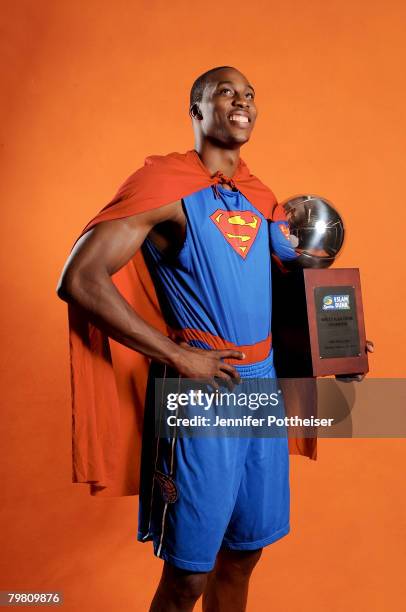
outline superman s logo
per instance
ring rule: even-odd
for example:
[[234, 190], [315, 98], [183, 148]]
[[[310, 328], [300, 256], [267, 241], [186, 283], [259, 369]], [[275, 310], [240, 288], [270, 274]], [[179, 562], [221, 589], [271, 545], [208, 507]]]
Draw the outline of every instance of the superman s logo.
[[284, 236], [289, 240], [290, 236], [290, 231], [288, 226], [283, 223], [279, 223], [279, 228]]
[[247, 210], [243, 211], [226, 211], [218, 208], [210, 217], [210, 218], [221, 232], [226, 240], [239, 255], [245, 259], [255, 240], [261, 223], [261, 218], [252, 212]]

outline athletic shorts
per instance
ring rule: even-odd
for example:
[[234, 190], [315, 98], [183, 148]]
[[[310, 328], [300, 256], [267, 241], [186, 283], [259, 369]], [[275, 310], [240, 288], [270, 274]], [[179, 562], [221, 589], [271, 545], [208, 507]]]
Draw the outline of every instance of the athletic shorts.
[[[155, 377], [163, 377], [163, 366], [153, 362], [150, 372], [144, 420], [140, 480], [138, 528], [137, 540], [141, 542], [152, 540], [155, 555], [180, 568], [195, 572], [207, 572], [213, 569], [219, 549], [254, 550], [272, 543], [289, 533], [290, 523], [289, 453], [287, 437], [176, 437], [168, 438], [156, 437], [154, 414]], [[272, 351], [264, 361], [236, 367], [242, 378], [276, 378]], [[165, 369], [166, 376], [177, 378], [177, 374]]]

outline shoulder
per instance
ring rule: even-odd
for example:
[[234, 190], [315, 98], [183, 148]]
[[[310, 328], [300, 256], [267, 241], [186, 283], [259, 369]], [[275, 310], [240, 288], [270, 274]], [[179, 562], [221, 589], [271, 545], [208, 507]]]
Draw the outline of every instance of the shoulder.
[[167, 177], [181, 177], [190, 171], [190, 158], [189, 151], [184, 153], [172, 152], [165, 154], [152, 154], [146, 157], [143, 165], [131, 173], [120, 186], [116, 194], [115, 199], [128, 197], [136, 193], [143, 194], [153, 186], [155, 191], [165, 188]]
[[182, 165], [186, 162], [189, 156], [189, 151], [182, 153], [176, 152], [172, 152], [165, 154], [153, 154], [146, 157], [144, 162], [144, 166], [149, 167], [153, 166], [158, 167], [165, 167], [170, 166], [174, 164], [178, 164]]

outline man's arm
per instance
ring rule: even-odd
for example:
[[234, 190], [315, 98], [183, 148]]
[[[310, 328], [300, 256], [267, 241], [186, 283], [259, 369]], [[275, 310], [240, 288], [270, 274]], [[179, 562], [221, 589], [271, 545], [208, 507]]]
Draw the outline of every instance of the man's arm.
[[299, 255], [293, 246], [289, 236], [289, 227], [287, 221], [278, 220], [270, 222], [270, 229], [271, 247], [272, 253], [276, 255], [281, 261], [289, 261], [297, 259]]
[[298, 256], [291, 239], [288, 220], [282, 204], [276, 203], [273, 208], [271, 221], [269, 225], [269, 229], [272, 255], [277, 258], [280, 262], [295, 260]]
[[174, 217], [177, 202], [157, 209], [122, 219], [102, 222], [90, 230], [78, 240], [65, 265], [57, 286], [57, 294], [63, 300], [76, 304], [85, 310], [92, 322], [104, 332], [122, 344], [151, 358], [174, 367], [183, 377], [210, 379], [216, 388], [214, 377], [222, 379], [226, 382], [236, 382], [240, 379], [234, 367], [221, 361], [222, 358], [242, 359], [242, 353], [232, 350], [210, 351], [193, 348], [184, 344], [180, 346], [150, 325], [139, 316], [116, 288], [111, 277], [134, 256], [153, 227]]

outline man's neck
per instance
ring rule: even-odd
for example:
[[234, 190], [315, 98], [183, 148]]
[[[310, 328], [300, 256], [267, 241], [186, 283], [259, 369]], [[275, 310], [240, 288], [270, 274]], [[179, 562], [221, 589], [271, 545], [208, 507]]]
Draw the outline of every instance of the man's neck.
[[232, 178], [237, 169], [240, 158], [240, 148], [232, 149], [226, 149], [218, 147], [207, 141], [200, 143], [195, 143], [195, 149], [199, 156], [202, 162], [207, 168], [211, 175], [217, 173], [215, 172], [220, 171], [229, 178]]

